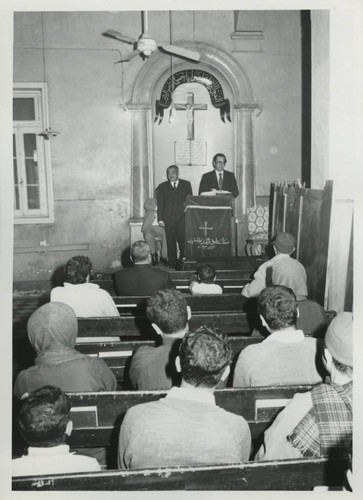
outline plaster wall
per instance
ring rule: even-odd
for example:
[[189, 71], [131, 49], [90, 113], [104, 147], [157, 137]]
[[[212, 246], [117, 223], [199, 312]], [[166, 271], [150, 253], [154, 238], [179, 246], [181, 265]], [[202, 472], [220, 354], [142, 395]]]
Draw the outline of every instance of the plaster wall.
[[[126, 64], [113, 64], [131, 49], [129, 45], [101, 36], [102, 31], [113, 28], [136, 38], [141, 34], [141, 17], [139, 11], [123, 12], [16, 12], [14, 18], [14, 82], [46, 81], [48, 86], [49, 124], [61, 134], [51, 140], [55, 220], [53, 224], [16, 225], [14, 233], [16, 251], [14, 261], [14, 280], [47, 280], [54, 270], [75, 254], [84, 253], [90, 256], [95, 268], [107, 268], [129, 244], [131, 160], [131, 112], [121, 106], [130, 100], [134, 81], [143, 63], [139, 57]], [[299, 11], [265, 11], [261, 52], [233, 52], [233, 10], [227, 11], [196, 11], [195, 16], [195, 35], [193, 31], [193, 15], [191, 11], [180, 11], [172, 13], [173, 41], [190, 40], [206, 41], [231, 52], [245, 72], [252, 86], [255, 101], [263, 107], [263, 114], [253, 118], [257, 196], [268, 194], [270, 181], [300, 178], [301, 158], [301, 56]], [[234, 171], [232, 125], [224, 125], [218, 117], [219, 112], [210, 105], [207, 113], [207, 125], [213, 121], [216, 128], [207, 126], [204, 138], [208, 143], [208, 165], [199, 170], [183, 166], [181, 176], [190, 179], [196, 192], [201, 172], [209, 170], [214, 148], [226, 152], [228, 159], [227, 168]], [[156, 166], [154, 184], [161, 183], [166, 167], [174, 161], [170, 147], [174, 139], [165, 135], [162, 126], [167, 127], [166, 118], [155, 134], [160, 134], [160, 141], [155, 140], [154, 161]], [[169, 41], [169, 13], [154, 11], [149, 15], [149, 31], [159, 40]], [[185, 113], [179, 111], [175, 136], [184, 137], [186, 133]], [[196, 138], [203, 112], [196, 111]], [[22, 253], [24, 247], [34, 247], [38, 251]], [[208, 96], [196, 93], [195, 98], [205, 100]]]

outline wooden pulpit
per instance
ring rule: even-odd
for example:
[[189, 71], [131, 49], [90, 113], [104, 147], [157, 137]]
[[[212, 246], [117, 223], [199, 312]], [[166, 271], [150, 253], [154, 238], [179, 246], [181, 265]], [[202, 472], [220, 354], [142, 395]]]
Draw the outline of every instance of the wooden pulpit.
[[185, 256], [187, 260], [226, 259], [233, 257], [235, 254], [235, 237], [234, 208], [234, 198], [230, 195], [215, 195], [213, 196], [188, 196], [186, 200], [185, 216]]

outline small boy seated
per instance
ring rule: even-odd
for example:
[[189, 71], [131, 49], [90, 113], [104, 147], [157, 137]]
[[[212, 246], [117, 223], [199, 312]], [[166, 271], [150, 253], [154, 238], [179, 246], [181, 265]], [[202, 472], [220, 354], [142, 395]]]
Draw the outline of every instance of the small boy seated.
[[214, 283], [216, 279], [216, 274], [215, 270], [213, 266], [208, 264], [204, 264], [196, 270], [196, 274], [190, 278], [190, 291], [192, 295], [197, 295], [222, 294], [223, 290], [221, 286]]
[[101, 469], [96, 459], [89, 457], [70, 453], [69, 446], [65, 444], [66, 436], [71, 434], [72, 428], [72, 422], [70, 418], [71, 403], [68, 397], [60, 388], [52, 386], [45, 386], [36, 390], [26, 397], [19, 413], [18, 423], [21, 434], [29, 445], [28, 454], [12, 460], [12, 476], [21, 476], [81, 472], [100, 471]]

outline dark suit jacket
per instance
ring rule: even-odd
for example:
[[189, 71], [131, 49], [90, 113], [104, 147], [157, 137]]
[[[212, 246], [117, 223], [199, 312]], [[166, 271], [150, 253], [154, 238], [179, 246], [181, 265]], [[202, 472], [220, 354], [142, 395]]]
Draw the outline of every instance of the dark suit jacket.
[[[211, 189], [218, 189], [218, 184], [215, 170], [206, 173], [202, 176], [199, 188], [199, 193], [211, 191]], [[224, 170], [223, 175], [223, 179], [222, 190], [230, 191], [235, 198], [239, 195], [239, 192], [236, 180], [234, 174], [231, 172]]]
[[151, 295], [160, 290], [168, 288], [174, 288], [170, 278], [169, 272], [161, 269], [155, 268], [148, 264], [139, 264], [129, 268], [122, 269], [115, 274], [115, 281], [116, 291], [118, 295], [135, 296], [146, 295]]
[[180, 219], [184, 216], [185, 201], [187, 196], [192, 194], [191, 182], [180, 179], [176, 190], [172, 187], [170, 181], [163, 182], [158, 187], [157, 191], [158, 213], [158, 221], [162, 221], [172, 223]]

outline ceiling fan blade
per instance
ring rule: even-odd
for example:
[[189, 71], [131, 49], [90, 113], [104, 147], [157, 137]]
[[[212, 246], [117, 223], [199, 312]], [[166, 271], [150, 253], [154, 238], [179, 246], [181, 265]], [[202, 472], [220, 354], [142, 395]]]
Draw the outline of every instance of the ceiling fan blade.
[[111, 29], [101, 34], [104, 36], [116, 39], [120, 41], [132, 44], [136, 42], [137, 40], [132, 38], [117, 31], [112, 29]]
[[196, 61], [200, 61], [200, 56], [199, 52], [194, 51], [181, 47], [173, 45], [171, 45], [167, 43], [164, 43], [159, 46], [164, 50], [164, 51], [169, 52], [178, 56], [179, 56]]
[[141, 53], [140, 52], [139, 50], [134, 50], [136, 51], [131, 52], [123, 57], [118, 61], [115, 62], [118, 63], [123, 62], [127, 62], [129, 61]]

